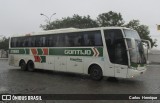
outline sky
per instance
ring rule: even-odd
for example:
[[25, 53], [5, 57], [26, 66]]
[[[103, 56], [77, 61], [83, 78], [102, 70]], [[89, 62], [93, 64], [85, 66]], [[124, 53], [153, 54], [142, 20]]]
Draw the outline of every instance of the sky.
[[158, 40], [157, 43], [159, 46], [153, 49], [159, 49], [160, 51], [160, 31], [157, 31], [157, 27], [156, 24], [160, 24], [160, 11], [159, 13], [160, 7], [160, 0], [0, 0], [0, 36], [2, 35], [7, 36], [11, 36], [15, 34], [27, 34], [29, 33], [42, 31], [41, 27], [40, 29], [40, 24], [45, 24], [46, 22], [45, 23], [46, 18], [45, 17], [40, 15], [41, 12], [49, 17], [54, 13], [57, 13], [51, 19], [51, 21], [58, 19], [60, 19], [63, 17], [73, 16], [74, 14], [78, 14], [82, 16], [89, 15], [90, 15], [92, 19], [96, 19], [97, 16], [102, 13], [106, 13], [110, 11], [112, 11], [123, 14], [122, 15], [122, 16], [126, 23], [130, 21], [131, 20], [136, 19], [140, 20], [140, 23], [149, 26], [150, 34], [151, 37]]

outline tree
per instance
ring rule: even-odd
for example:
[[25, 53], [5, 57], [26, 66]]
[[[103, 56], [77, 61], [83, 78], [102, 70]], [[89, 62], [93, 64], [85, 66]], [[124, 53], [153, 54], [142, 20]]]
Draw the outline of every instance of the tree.
[[0, 44], [1, 56], [2, 57], [3, 52], [6, 52], [7, 53], [7, 57], [8, 57], [8, 53], [9, 45], [9, 38], [5, 37], [4, 37], [0, 40]]
[[122, 26], [124, 23], [124, 21], [121, 14], [119, 13], [114, 12], [110, 11], [107, 13], [103, 13], [99, 15], [98, 14], [97, 21], [100, 27], [105, 26]]
[[97, 27], [114, 26], [124, 26], [130, 28], [131, 28], [137, 31], [142, 39], [145, 39], [150, 41], [151, 43], [152, 48], [154, 45], [156, 48], [157, 44], [156, 46], [156, 40], [153, 40], [150, 35], [149, 37], [150, 30], [149, 32], [149, 27], [145, 25], [141, 25], [139, 21], [140, 20], [133, 20], [129, 22], [130, 23], [124, 25], [125, 21], [123, 19], [121, 14], [119, 13], [114, 12], [112, 11], [108, 11], [110, 12], [100, 14], [99, 16], [98, 14], [97, 20], [95, 20], [91, 19], [89, 15], [85, 16], [74, 15], [71, 17], [66, 17], [59, 20], [56, 20], [50, 23], [48, 23], [45, 25], [41, 25], [41, 28], [44, 30], [48, 30], [64, 28], [74, 27], [77, 28], [88, 28]]
[[72, 17], [68, 17], [60, 19], [62, 20], [57, 20], [50, 23], [51, 24], [41, 25], [41, 27], [45, 30], [57, 29], [64, 28], [74, 27], [77, 28], [87, 28], [98, 27], [98, 26], [97, 22], [91, 19], [89, 15], [87, 16], [72, 15], [74, 16]]
[[6, 51], [9, 49], [9, 38], [5, 37], [3, 37], [0, 42], [0, 49], [2, 49]]
[[157, 46], [156, 43], [157, 40], [153, 40], [149, 34], [150, 34], [149, 27], [145, 25], [140, 24], [140, 21], [138, 20], [132, 20], [127, 24], [125, 25], [126, 27], [131, 28], [137, 31], [141, 38], [144, 39], [149, 40], [151, 43], [152, 48], [154, 45], [156, 47]]

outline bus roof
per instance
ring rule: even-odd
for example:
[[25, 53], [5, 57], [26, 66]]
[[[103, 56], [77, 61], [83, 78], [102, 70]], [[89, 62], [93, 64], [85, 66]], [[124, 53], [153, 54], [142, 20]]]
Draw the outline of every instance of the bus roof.
[[74, 28], [67, 28], [59, 29], [49, 30], [38, 32], [34, 32], [22, 35], [14, 35], [11, 37], [16, 37], [29, 36], [40, 35], [51, 34], [55, 34], [59, 33], [57, 34], [64, 33], [75, 32], [79, 32], [83, 31], [81, 32], [86, 31], [100, 30], [107, 29], [127, 29], [132, 30], [132, 29], [124, 27], [97, 27], [95, 28], [88, 28], [84, 29]]

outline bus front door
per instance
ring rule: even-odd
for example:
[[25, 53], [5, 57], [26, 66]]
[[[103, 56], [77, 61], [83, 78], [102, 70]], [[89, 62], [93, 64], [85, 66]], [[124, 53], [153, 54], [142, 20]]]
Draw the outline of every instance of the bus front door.
[[122, 78], [126, 77], [127, 73], [128, 63], [128, 57], [125, 41], [123, 37], [123, 34], [121, 30], [119, 29], [107, 29], [109, 30], [104, 30], [104, 33], [107, 49], [110, 61], [110, 63], [114, 65], [115, 77], [122, 77]]
[[114, 68], [115, 66], [115, 77], [126, 78], [127, 74], [127, 72], [128, 66], [125, 65], [115, 64]]
[[119, 77], [126, 78], [127, 74], [128, 64], [128, 59], [126, 47], [123, 40], [121, 40], [115, 44], [114, 49], [115, 47], [114, 55], [114, 59], [115, 67], [114, 65], [115, 69], [115, 77]]

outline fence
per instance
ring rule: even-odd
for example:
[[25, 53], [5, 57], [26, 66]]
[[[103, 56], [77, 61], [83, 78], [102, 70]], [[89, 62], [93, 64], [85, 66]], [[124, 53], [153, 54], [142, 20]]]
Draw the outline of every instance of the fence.
[[8, 58], [0, 58], [0, 62], [2, 61], [6, 61], [4, 62], [8, 61]]
[[0, 53], [0, 58], [8, 58], [8, 51], [2, 50], [1, 48]]

